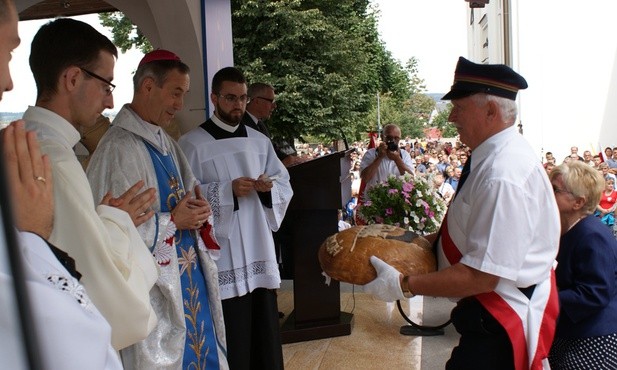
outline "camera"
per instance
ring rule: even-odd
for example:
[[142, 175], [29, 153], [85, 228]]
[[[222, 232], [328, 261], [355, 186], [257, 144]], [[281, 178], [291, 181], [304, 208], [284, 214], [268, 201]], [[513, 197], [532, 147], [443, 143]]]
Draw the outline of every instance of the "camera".
[[393, 141], [388, 141], [386, 144], [388, 151], [398, 151], [399, 149], [398, 145]]

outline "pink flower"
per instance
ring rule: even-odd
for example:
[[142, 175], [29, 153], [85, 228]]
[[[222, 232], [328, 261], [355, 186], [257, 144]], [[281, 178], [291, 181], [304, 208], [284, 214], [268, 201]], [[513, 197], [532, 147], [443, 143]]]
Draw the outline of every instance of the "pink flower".
[[411, 192], [413, 189], [413, 183], [405, 182], [402, 185], [402, 190], [405, 192]]
[[389, 189], [388, 192], [388, 194], [398, 194], [398, 189]]
[[392, 215], [393, 213], [393, 209], [390, 207], [385, 210], [385, 215], [388, 216]]

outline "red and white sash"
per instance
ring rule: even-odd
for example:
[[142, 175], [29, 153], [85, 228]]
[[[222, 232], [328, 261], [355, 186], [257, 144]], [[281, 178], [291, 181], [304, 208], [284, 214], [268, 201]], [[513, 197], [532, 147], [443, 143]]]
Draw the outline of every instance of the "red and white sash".
[[[554, 271], [553, 269], [549, 278], [537, 284], [531, 299], [527, 298], [519, 289], [502, 279], [493, 292], [480, 294], [475, 296], [485, 309], [505, 328], [512, 344], [516, 370], [529, 369], [533, 370], [550, 369], [547, 358], [555, 334], [556, 322], [559, 310], [558, 297]], [[446, 214], [440, 231], [441, 243], [444, 254], [451, 266], [458, 263], [463, 256], [449, 234]]]

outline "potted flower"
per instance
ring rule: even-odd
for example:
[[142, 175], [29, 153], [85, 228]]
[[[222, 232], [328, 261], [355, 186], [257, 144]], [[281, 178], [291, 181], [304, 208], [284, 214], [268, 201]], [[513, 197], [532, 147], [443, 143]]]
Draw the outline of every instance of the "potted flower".
[[390, 176], [387, 180], [372, 187], [364, 192], [365, 202], [357, 211], [360, 217], [368, 224], [388, 224], [404, 228], [422, 235], [433, 233], [438, 231], [446, 210], [446, 204], [437, 192], [425, 178], [419, 177], [413, 178], [410, 174], [400, 177]]

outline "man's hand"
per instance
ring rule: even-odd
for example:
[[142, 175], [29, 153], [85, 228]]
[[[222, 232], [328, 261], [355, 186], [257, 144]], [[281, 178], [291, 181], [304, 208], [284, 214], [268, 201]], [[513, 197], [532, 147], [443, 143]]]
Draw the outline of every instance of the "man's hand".
[[268, 175], [264, 174], [263, 174], [259, 176], [259, 178], [255, 181], [254, 186], [256, 191], [261, 192], [270, 192], [273, 186], [273, 181], [269, 180], [268, 179]]
[[387, 145], [385, 142], [381, 142], [377, 148], [376, 147], [377, 154], [376, 158], [380, 158], [382, 159], [387, 156], [388, 152]]
[[400, 153], [400, 149], [396, 151], [392, 151], [386, 150], [386, 154], [387, 158], [396, 162], [397, 161], [402, 160], [401, 154]]
[[16, 226], [19, 230], [35, 233], [45, 239], [49, 239], [53, 226], [54, 201], [53, 192], [53, 181], [50, 161], [47, 155], [42, 156], [35, 132], [26, 132], [24, 120], [12, 122], [2, 133], [3, 153], [6, 166], [9, 188], [12, 200]]
[[371, 294], [381, 300], [388, 302], [405, 299], [401, 286], [401, 282], [402, 274], [393, 267], [375, 256], [371, 256], [370, 261], [377, 272], [377, 278], [364, 286], [364, 291]]
[[232, 185], [233, 193], [236, 197], [242, 197], [246, 196], [255, 189], [255, 180], [251, 178], [247, 177], [241, 177], [232, 181]]
[[179, 230], [199, 229], [205, 223], [212, 212], [210, 205], [201, 195], [200, 189], [196, 185], [195, 190], [196, 198], [191, 197], [192, 192], [188, 192], [172, 211], [173, 219], [176, 226]]
[[109, 192], [105, 195], [101, 201], [101, 205], [107, 205], [121, 209], [128, 213], [136, 227], [141, 225], [153, 216], [155, 212], [150, 207], [156, 199], [155, 195], [157, 191], [153, 188], [150, 188], [138, 194], [138, 192], [144, 185], [144, 181], [142, 179], [136, 183], [118, 198], [113, 198]]

